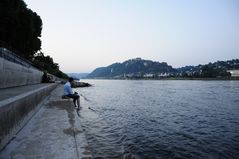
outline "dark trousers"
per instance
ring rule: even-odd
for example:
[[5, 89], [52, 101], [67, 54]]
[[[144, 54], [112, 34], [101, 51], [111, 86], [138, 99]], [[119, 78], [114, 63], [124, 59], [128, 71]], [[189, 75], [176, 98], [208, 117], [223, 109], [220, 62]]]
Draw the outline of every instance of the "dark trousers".
[[72, 98], [75, 105], [76, 105], [76, 100], [80, 99], [79, 98], [79, 95], [77, 94], [69, 94], [65, 96], [68, 96], [66, 97]]

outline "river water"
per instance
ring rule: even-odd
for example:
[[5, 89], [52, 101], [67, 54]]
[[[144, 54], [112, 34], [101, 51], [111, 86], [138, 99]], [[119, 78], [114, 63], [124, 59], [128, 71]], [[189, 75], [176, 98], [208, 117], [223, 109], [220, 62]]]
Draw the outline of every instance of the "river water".
[[94, 158], [117, 158], [160, 159], [235, 159], [239, 157], [239, 81], [221, 81], [165, 80], [84, 80], [94, 85], [92, 87], [86, 88], [81, 88], [78, 90], [85, 98], [81, 97], [81, 102], [82, 108], [79, 115], [89, 143]]

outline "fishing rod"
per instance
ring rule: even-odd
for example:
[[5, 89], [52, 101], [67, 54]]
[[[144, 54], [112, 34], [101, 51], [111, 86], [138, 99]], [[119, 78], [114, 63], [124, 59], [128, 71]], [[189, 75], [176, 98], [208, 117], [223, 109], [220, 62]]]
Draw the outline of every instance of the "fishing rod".
[[80, 97], [81, 95], [84, 99], [85, 100], [89, 102], [93, 102], [84, 96], [85, 95], [80, 94]]
[[[89, 102], [93, 102], [87, 98], [82, 94], [79, 95], [82, 96], [84, 99], [85, 100]], [[97, 111], [90, 107], [87, 108], [95, 112]]]
[[90, 107], [87, 108], [95, 112], [97, 111]]

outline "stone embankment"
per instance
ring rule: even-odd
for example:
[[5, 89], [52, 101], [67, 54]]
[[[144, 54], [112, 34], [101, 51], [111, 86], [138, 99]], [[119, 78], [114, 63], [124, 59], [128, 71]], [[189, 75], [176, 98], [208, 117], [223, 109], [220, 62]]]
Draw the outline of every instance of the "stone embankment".
[[44, 100], [55, 87], [56, 89], [56, 84], [38, 84], [36, 85], [31, 85], [19, 87], [14, 87], [10, 88], [0, 89], [0, 95], [1, 93], [0, 100], [0, 149], [2, 149], [15, 135], [26, 123], [32, 116], [36, 111], [37, 109], [38, 104]]
[[[78, 117], [80, 113], [75, 111], [72, 101], [60, 99], [63, 93], [63, 85], [56, 83], [41, 84], [43, 72], [33, 67], [29, 62], [4, 48], [0, 48], [0, 159], [39, 158], [46, 159], [44, 158], [59, 159], [72, 158], [76, 159], [83, 158], [91, 158], [91, 156], [85, 136]], [[61, 80], [52, 75], [51, 81]], [[79, 86], [86, 86], [84, 83]]]
[[35, 84], [41, 83], [43, 72], [35, 68], [29, 63], [28, 62], [21, 59], [16, 55], [8, 50], [0, 47], [0, 88], [5, 88], [21, 86]]
[[[1, 135], [1, 148], [3, 148], [0, 154], [0, 158], [8, 159], [31, 158], [38, 158], [43, 159], [47, 158], [58, 159], [72, 158], [76, 159], [83, 158], [85, 159], [92, 158], [85, 135], [84, 131], [81, 126], [80, 119], [81, 110], [78, 111], [74, 108], [72, 100], [60, 99], [63, 91], [63, 85], [59, 84], [42, 84], [37, 89], [35, 85], [33, 90], [29, 90], [29, 86], [24, 89], [28, 92], [23, 93], [19, 93], [23, 90], [14, 91], [21, 94], [19, 94], [13, 97], [15, 100], [6, 97], [2, 99], [0, 107]], [[44, 101], [42, 96], [47, 96]], [[9, 140], [10, 142], [6, 147], [6, 144]], [[40, 102], [36, 107], [35, 103], [39, 103]], [[22, 120], [20, 116], [24, 116]], [[15, 102], [14, 104], [9, 104]]]

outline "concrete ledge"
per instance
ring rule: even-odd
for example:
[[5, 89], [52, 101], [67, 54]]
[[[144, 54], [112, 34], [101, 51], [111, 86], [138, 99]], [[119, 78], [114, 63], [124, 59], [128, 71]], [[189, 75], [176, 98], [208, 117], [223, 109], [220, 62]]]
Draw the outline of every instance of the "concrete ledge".
[[7, 100], [0, 101], [0, 151], [16, 134], [36, 112], [38, 104], [44, 100], [50, 93], [52, 90], [56, 88], [57, 84], [49, 84], [49, 85], [42, 87], [32, 91], [27, 92], [11, 98], [5, 99]]
[[81, 125], [81, 115], [83, 109], [87, 109], [82, 104], [81, 110], [75, 109], [73, 102], [61, 98], [62, 95], [63, 85], [58, 85], [44, 101], [40, 104], [40, 108], [23, 128], [18, 132], [16, 136], [0, 153], [0, 158], [7, 159], [32, 159], [30, 158], [39, 159], [93, 159], [85, 134], [85, 132]]

